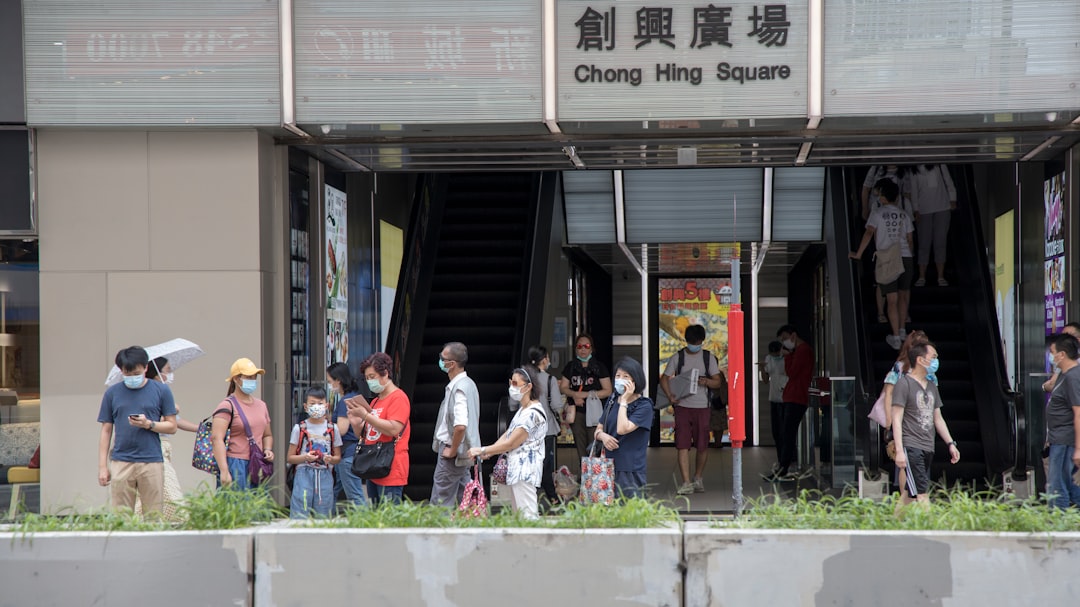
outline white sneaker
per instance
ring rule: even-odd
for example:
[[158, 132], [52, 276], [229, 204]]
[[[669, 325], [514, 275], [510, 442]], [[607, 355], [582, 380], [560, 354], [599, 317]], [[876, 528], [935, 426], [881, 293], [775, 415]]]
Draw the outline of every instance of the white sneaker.
[[900, 328], [898, 336], [901, 342], [901, 343], [905, 340], [907, 336], [907, 332], [905, 328]]
[[694, 493], [694, 488], [693, 483], [686, 482], [679, 487], [676, 492], [679, 495], [688, 495]]
[[693, 491], [696, 493], [704, 493], [705, 489], [703, 484], [703, 480], [699, 478], [694, 480], [692, 484]]
[[886, 343], [895, 350], [899, 350], [901, 348], [903, 339], [896, 335], [890, 335], [885, 338]]

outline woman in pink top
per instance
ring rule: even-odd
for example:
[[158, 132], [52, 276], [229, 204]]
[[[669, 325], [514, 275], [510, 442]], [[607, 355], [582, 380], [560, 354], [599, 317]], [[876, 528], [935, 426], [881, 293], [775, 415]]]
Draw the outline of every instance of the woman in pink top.
[[[242, 411], [250, 427], [252, 437], [259, 441], [268, 461], [273, 461], [274, 455], [272, 451], [273, 438], [271, 433], [270, 418], [266, 403], [253, 395], [258, 386], [258, 376], [263, 375], [265, 371], [246, 358], [240, 358], [231, 367], [227, 397], [213, 414], [212, 435], [215, 456], [219, 470], [218, 484], [243, 490], [251, 488], [249, 477], [250, 446], [240, 413]], [[230, 432], [227, 448], [224, 439], [227, 428]]]

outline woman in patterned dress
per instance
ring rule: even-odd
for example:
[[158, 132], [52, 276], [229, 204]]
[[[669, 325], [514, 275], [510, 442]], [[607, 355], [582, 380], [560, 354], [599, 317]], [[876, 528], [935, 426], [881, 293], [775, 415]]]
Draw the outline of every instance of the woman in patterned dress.
[[540, 380], [540, 371], [534, 365], [526, 364], [514, 370], [509, 381], [509, 398], [521, 403], [506, 432], [493, 445], [470, 448], [469, 457], [485, 459], [505, 452], [507, 460], [507, 474], [506, 483], [510, 490], [512, 507], [528, 519], [539, 519], [537, 489], [541, 485], [545, 455], [545, 439], [547, 431], [547, 420], [542, 403], [544, 388]]
[[[183, 498], [183, 492], [171, 460], [172, 450], [170, 435], [166, 434], [160, 434], [164, 466], [164, 487], [163, 516], [165, 520], [174, 521], [178, 520], [178, 506]], [[174, 375], [167, 359], [163, 357], [157, 357], [147, 366], [146, 378], [171, 385], [173, 381]], [[180, 407], [176, 406], [177, 413], [176, 420], [178, 430], [193, 432], [197, 431], [197, 424], [190, 421], [181, 419], [179, 415]], [[136, 513], [141, 514], [141, 504], [137, 498], [135, 508]]]

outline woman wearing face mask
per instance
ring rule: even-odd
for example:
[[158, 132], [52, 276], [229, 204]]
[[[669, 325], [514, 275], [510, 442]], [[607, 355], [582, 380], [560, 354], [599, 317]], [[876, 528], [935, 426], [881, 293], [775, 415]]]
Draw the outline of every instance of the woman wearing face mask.
[[347, 498], [356, 505], [365, 505], [367, 500], [364, 484], [364, 480], [353, 474], [351, 469], [356, 446], [358, 439], [349, 422], [346, 401], [360, 394], [358, 385], [346, 363], [338, 362], [329, 366], [326, 371], [327, 382], [331, 389], [337, 396], [333, 413], [338, 433], [342, 440], [342, 459], [334, 468], [335, 486], [335, 495], [338, 487], [343, 490]]
[[514, 370], [509, 381], [508, 393], [511, 401], [517, 401], [520, 405], [507, 430], [496, 442], [489, 446], [474, 447], [469, 450], [469, 457], [486, 459], [503, 453], [507, 453], [507, 475], [506, 482], [511, 491], [511, 502], [514, 509], [528, 519], [539, 519], [537, 489], [541, 484], [545, 454], [545, 440], [548, 424], [543, 408], [544, 388], [539, 382], [540, 372], [534, 365], [527, 364]]
[[410, 463], [408, 449], [411, 433], [411, 404], [407, 395], [391, 380], [392, 360], [389, 355], [380, 352], [371, 355], [362, 362], [359, 367], [369, 389], [376, 395], [370, 404], [360, 395], [346, 401], [349, 423], [364, 445], [397, 440], [390, 472], [386, 477], [366, 480], [368, 498], [373, 506], [377, 506], [384, 501], [395, 504], [400, 503], [403, 497], [403, 490], [408, 480]]
[[[160, 442], [163, 456], [164, 488], [163, 517], [167, 520], [177, 520], [177, 505], [183, 499], [183, 494], [176, 471], [172, 464], [171, 457], [172, 451], [170, 435], [162, 434]], [[173, 383], [174, 375], [167, 359], [163, 357], [159, 357], [150, 361], [145, 374], [146, 379], [153, 380], [169, 385]], [[178, 429], [193, 432], [197, 431], [197, 425], [189, 421], [181, 419], [179, 414], [180, 408], [176, 406], [176, 424]], [[141, 500], [136, 498], [135, 512], [141, 515]]]
[[[266, 403], [254, 396], [258, 383], [258, 377], [266, 372], [247, 358], [240, 358], [232, 364], [228, 381], [227, 399], [223, 401], [214, 412], [211, 432], [215, 457], [219, 468], [219, 485], [240, 490], [250, 489], [249, 470], [250, 450], [244, 425], [237, 407], [246, 416], [254, 440], [260, 440], [267, 461], [273, 461], [271, 422]], [[223, 445], [227, 428], [230, 432], [228, 446]]]
[[653, 401], [643, 394], [646, 388], [645, 373], [640, 363], [627, 356], [616, 365], [614, 388], [615, 395], [609, 400], [595, 430], [594, 437], [607, 451], [607, 455], [614, 460], [615, 484], [625, 498], [645, 497], [646, 473], [646, 453], [653, 416]]
[[594, 342], [590, 335], [582, 333], [575, 342], [575, 359], [566, 365], [559, 383], [560, 391], [566, 398], [566, 406], [575, 408], [574, 420], [571, 427], [579, 457], [586, 457], [590, 439], [596, 426], [586, 426], [586, 402], [591, 393], [603, 401], [612, 394], [611, 380], [606, 367], [602, 362], [594, 359]]
[[[537, 345], [529, 348], [528, 353], [529, 364], [539, 369], [539, 375], [537, 380], [544, 390], [544, 397], [540, 399], [547, 421], [547, 427], [545, 441], [545, 455], [542, 473], [542, 487], [549, 504], [559, 503], [554, 484], [553, 475], [556, 468], [556, 439], [561, 430], [561, 413], [564, 407], [563, 401], [559, 394], [558, 383], [554, 377], [547, 372], [550, 365], [547, 349], [543, 346]], [[520, 408], [521, 402], [510, 399], [509, 406], [511, 411], [516, 411]]]

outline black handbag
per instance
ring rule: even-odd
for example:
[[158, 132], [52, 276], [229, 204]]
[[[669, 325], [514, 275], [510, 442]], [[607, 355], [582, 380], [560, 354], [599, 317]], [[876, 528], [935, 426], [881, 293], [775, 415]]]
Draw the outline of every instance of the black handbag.
[[[396, 444], [404, 432], [404, 427], [402, 432], [391, 441], [387, 442], [380, 441], [366, 445], [362, 439], [357, 443], [351, 468], [352, 473], [358, 477], [366, 480], [384, 478], [390, 474], [395, 454]], [[361, 436], [366, 433], [362, 431]]]

